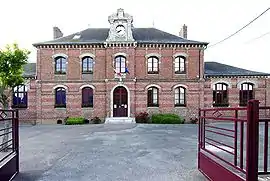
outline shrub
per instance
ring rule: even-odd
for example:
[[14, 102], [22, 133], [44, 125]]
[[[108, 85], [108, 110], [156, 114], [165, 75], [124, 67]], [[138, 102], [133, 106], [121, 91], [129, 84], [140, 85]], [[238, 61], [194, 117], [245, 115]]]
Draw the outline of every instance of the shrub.
[[92, 119], [90, 120], [94, 123], [92, 124], [100, 124], [101, 123], [101, 119], [99, 117], [95, 117]]
[[175, 114], [155, 114], [153, 115], [152, 116], [152, 123], [157, 124], [182, 124], [184, 123], [184, 119], [181, 117]]
[[89, 120], [88, 119], [84, 119], [84, 124], [89, 124]]
[[68, 119], [67, 117], [66, 124], [67, 125], [71, 125], [84, 124], [85, 122], [84, 123], [84, 118], [82, 117], [69, 117]]
[[146, 112], [141, 112], [137, 114], [135, 114], [135, 119], [136, 123], [149, 123], [149, 114]]
[[198, 122], [198, 118], [194, 117], [196, 118], [193, 117], [191, 119], [190, 117], [190, 122], [193, 124], [197, 124]]

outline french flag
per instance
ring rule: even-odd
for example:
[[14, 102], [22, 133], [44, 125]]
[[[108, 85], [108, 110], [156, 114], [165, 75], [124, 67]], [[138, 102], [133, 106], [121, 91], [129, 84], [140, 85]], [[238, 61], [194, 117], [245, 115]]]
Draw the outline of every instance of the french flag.
[[131, 74], [130, 73], [127, 67], [125, 69], [125, 73]]

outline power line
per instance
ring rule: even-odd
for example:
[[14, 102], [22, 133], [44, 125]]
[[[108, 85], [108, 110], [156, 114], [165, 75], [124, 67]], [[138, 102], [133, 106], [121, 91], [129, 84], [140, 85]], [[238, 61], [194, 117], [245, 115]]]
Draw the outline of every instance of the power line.
[[270, 31], [261, 35], [246, 42], [245, 44], [252, 42], [261, 38], [269, 34], [270, 34]]
[[238, 30], [234, 33], [220, 41], [212, 45], [208, 46], [208, 48], [215, 46], [227, 40], [235, 35], [244, 29], [255, 21], [259, 18], [269, 10], [270, 10], [270, 7], [268, 8], [264, 11], [258, 16], [251, 21], [247, 24]]

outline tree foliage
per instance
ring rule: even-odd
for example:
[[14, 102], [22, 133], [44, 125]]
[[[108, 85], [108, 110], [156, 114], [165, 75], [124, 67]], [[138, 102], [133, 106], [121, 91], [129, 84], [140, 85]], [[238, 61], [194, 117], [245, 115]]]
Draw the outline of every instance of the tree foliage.
[[8, 103], [8, 99], [13, 88], [23, 83], [24, 81], [22, 74], [23, 72], [23, 67], [27, 62], [28, 57], [30, 53], [28, 50], [24, 49], [20, 49], [17, 44], [12, 44], [14, 45], [7, 45], [5, 49], [1, 50], [0, 51], [0, 102], [5, 109]]

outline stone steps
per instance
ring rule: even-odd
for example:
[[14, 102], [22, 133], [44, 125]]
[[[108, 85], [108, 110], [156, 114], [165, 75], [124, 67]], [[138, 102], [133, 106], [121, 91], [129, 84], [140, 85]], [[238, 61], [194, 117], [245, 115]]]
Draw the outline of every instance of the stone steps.
[[124, 123], [136, 123], [135, 120], [135, 118], [129, 117], [107, 117], [105, 120], [105, 124], [109, 124], [110, 123], [112, 124], [117, 123], [115, 124]]

